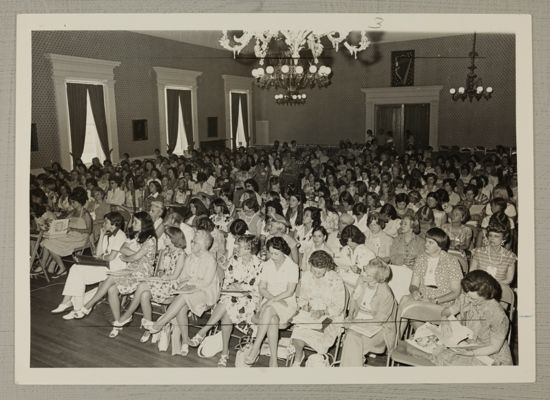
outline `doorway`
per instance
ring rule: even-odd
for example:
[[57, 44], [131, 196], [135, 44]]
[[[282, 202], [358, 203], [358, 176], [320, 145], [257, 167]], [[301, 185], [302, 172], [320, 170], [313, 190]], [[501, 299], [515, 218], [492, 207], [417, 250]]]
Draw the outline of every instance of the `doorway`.
[[411, 144], [416, 148], [424, 148], [429, 145], [430, 131], [430, 103], [420, 103], [418, 104], [375, 104], [375, 132], [380, 142], [386, 132], [392, 132], [395, 147], [398, 152], [403, 152]]

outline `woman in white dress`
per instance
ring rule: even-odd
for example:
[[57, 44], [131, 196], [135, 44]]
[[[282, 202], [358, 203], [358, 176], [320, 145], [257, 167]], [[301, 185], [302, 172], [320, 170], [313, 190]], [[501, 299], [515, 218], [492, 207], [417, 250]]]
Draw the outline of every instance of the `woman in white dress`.
[[324, 355], [333, 344], [342, 326], [338, 323], [343, 320], [345, 309], [345, 287], [342, 279], [335, 271], [336, 264], [328, 253], [322, 250], [313, 252], [309, 258], [309, 270], [304, 272], [301, 278], [296, 294], [300, 315], [307, 315], [308, 319], [320, 321], [321, 327], [297, 323], [294, 327], [291, 338], [296, 352], [294, 366], [299, 368], [304, 358], [303, 348], [307, 345], [317, 352]]
[[123, 230], [124, 220], [121, 214], [117, 212], [112, 212], [105, 215], [103, 226], [100, 232], [100, 237], [96, 251], [96, 257], [106, 261], [109, 266], [97, 266], [77, 264], [72, 266], [64, 286], [63, 295], [63, 299], [57, 308], [51, 311], [52, 314], [58, 314], [63, 312], [72, 306], [74, 310], [62, 317], [66, 320], [83, 318], [85, 315], [81, 310], [83, 305], [86, 285], [90, 285], [95, 283], [104, 281], [107, 277], [107, 272], [120, 270], [125, 268], [125, 264], [120, 258], [120, 250], [126, 240], [126, 236]]
[[277, 352], [280, 326], [287, 324], [297, 311], [295, 292], [299, 277], [299, 266], [290, 259], [290, 249], [283, 237], [273, 237], [266, 242], [269, 258], [263, 265], [262, 272], [260, 276], [259, 291], [264, 300], [253, 322], [259, 323], [256, 337], [245, 359], [245, 363], [252, 365], [258, 357], [263, 340], [267, 337], [269, 342], [270, 352], [269, 367], [277, 367]]

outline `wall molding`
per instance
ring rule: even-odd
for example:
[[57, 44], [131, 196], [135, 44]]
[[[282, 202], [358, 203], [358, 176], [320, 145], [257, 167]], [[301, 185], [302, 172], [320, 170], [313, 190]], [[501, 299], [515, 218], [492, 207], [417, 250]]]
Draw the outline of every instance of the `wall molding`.
[[365, 95], [366, 119], [366, 129], [374, 129], [376, 119], [375, 108], [376, 104], [409, 104], [430, 103], [430, 122], [429, 145], [436, 149], [438, 148], [438, 144], [439, 138], [438, 134], [440, 93], [443, 87], [442, 85], [434, 85], [432, 86], [391, 87], [377, 88], [362, 88], [361, 90]]
[[50, 53], [44, 56], [51, 62], [55, 96], [59, 134], [60, 162], [64, 169], [70, 170], [72, 165], [69, 117], [67, 99], [66, 83], [72, 81], [80, 81], [88, 83], [102, 84], [104, 89], [104, 98], [109, 144], [112, 151], [111, 156], [112, 162], [118, 162], [119, 158], [118, 132], [116, 114], [114, 69], [122, 63], [115, 61], [61, 55]]
[[231, 121], [231, 103], [230, 92], [242, 92], [247, 94], [248, 122], [248, 126], [250, 142], [249, 145], [252, 146], [255, 144], [255, 133], [253, 123], [253, 103], [252, 99], [253, 91], [253, 78], [251, 77], [228, 75], [222, 75], [224, 82], [225, 114], [225, 123], [226, 131], [225, 142], [227, 147], [231, 148], [232, 144]]
[[197, 101], [198, 79], [203, 73], [198, 71], [159, 67], [153, 67], [157, 77], [158, 109], [159, 107], [159, 149], [165, 155], [167, 151], [167, 126], [166, 103], [166, 89], [170, 87], [174, 87], [191, 90], [192, 122], [193, 132], [192, 132], [194, 148], [198, 148], [199, 142], [198, 116]]

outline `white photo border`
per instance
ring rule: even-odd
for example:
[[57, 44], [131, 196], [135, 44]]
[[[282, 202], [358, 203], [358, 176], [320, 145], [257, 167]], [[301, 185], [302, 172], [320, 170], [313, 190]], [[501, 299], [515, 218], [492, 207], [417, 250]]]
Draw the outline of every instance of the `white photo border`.
[[[494, 383], [535, 382], [535, 289], [534, 185], [532, 40], [530, 15], [442, 14], [263, 14], [20, 14], [17, 19], [16, 84], [15, 267], [15, 378], [17, 384], [145, 384], [180, 385], [245, 384], [352, 384], [415, 383]], [[404, 368], [335, 368], [312, 369], [278, 368], [221, 369], [215, 368], [123, 368], [30, 368], [30, 289], [28, 279], [29, 218], [28, 211], [29, 202], [28, 187], [30, 168], [30, 137], [32, 86], [32, 31], [51, 30], [148, 31], [247, 29], [254, 30], [281, 29], [282, 20], [286, 29], [363, 29], [400, 32], [509, 33], [516, 36], [516, 130], [519, 201], [518, 212], [522, 217], [518, 253], [521, 273], [518, 277], [518, 290], [520, 297], [518, 304], [518, 340], [519, 364], [515, 366], [490, 367], [426, 367]]]

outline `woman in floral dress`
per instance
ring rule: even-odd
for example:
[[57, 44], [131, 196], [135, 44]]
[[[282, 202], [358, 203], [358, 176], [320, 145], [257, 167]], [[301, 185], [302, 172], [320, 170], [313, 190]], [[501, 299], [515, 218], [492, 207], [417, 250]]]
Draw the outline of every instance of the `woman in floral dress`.
[[[186, 245], [185, 235], [178, 227], [168, 226], [164, 232], [170, 240], [166, 246], [160, 253], [157, 271], [158, 276], [149, 278], [144, 282], [140, 283], [135, 292], [135, 295], [131, 303], [120, 318], [121, 321], [128, 320], [140, 304], [142, 309], [144, 319], [151, 321], [152, 317], [151, 300], [157, 303], [165, 304], [174, 295], [173, 291], [181, 286], [179, 280], [183, 267], [186, 255], [185, 251]], [[147, 329], [140, 340], [142, 343], [147, 342], [151, 335]]]
[[124, 320], [120, 320], [120, 303], [119, 294], [129, 294], [134, 292], [141, 281], [152, 275], [157, 247], [157, 241], [153, 221], [148, 213], [142, 211], [134, 214], [133, 225], [133, 231], [138, 232], [135, 238], [125, 244], [121, 249], [121, 260], [127, 262], [127, 268], [111, 274], [99, 287], [96, 293], [92, 299], [86, 303], [82, 310], [86, 315], [90, 313], [93, 306], [106, 294], [108, 294], [109, 303], [114, 317], [113, 329], [109, 335], [112, 338], [117, 337], [122, 327], [130, 322], [132, 318], [131, 316]]
[[261, 260], [256, 256], [258, 244], [253, 235], [247, 235], [237, 238], [235, 245], [235, 256], [228, 260], [228, 265], [225, 271], [225, 277], [222, 289], [222, 294], [218, 303], [214, 309], [210, 318], [205, 325], [191, 340], [191, 346], [198, 346], [202, 341], [207, 333], [220, 319], [222, 323], [223, 350], [218, 363], [219, 367], [226, 367], [229, 355], [229, 343], [233, 325], [237, 325], [238, 329], [246, 332], [259, 303], [258, 278], [261, 272]]

